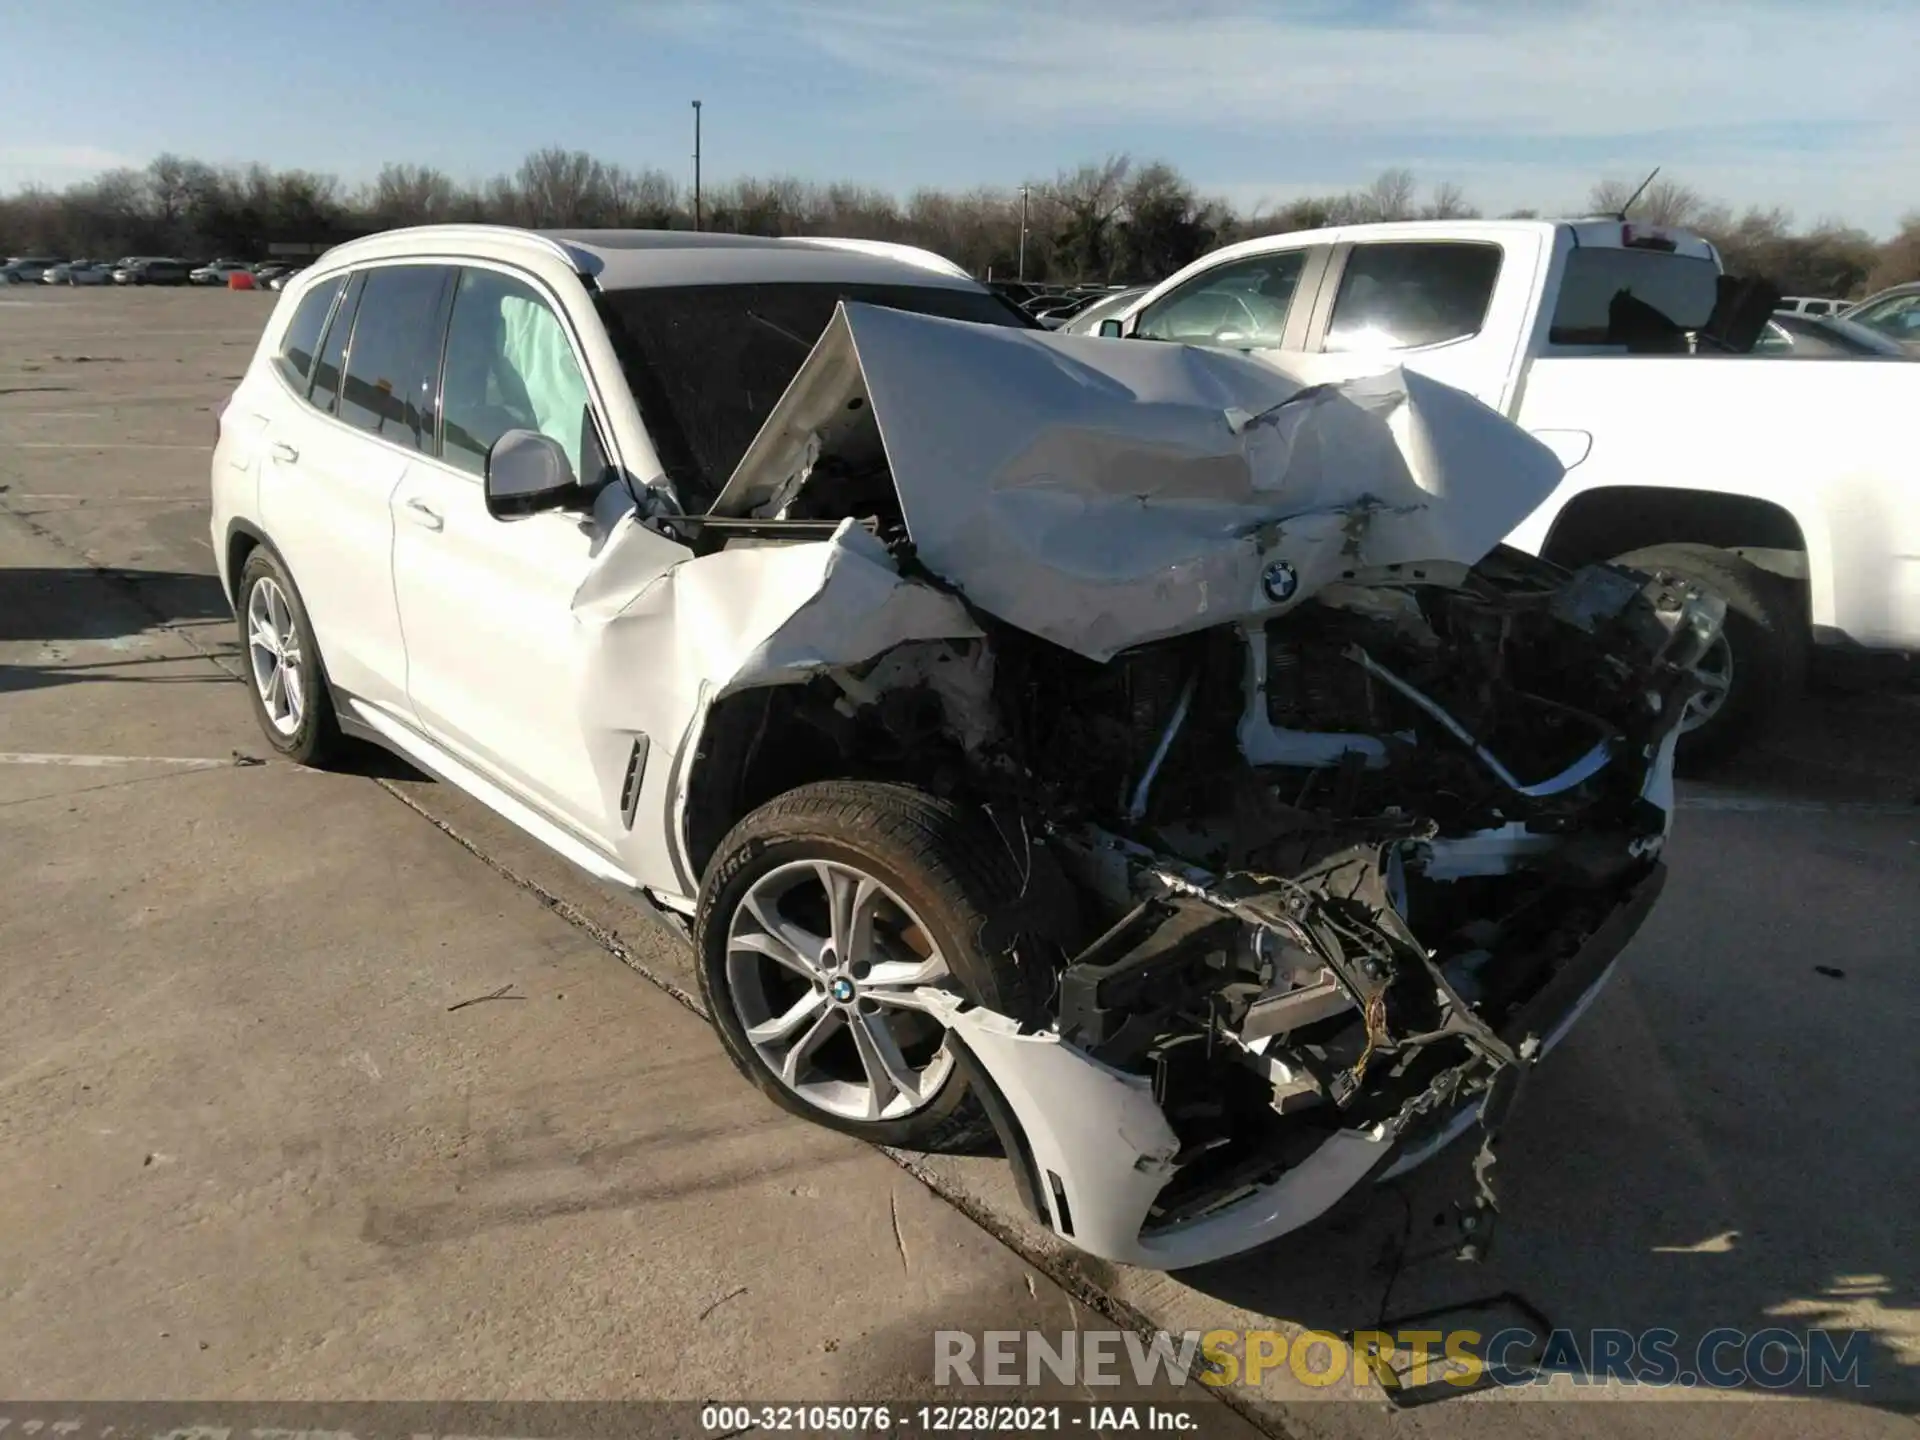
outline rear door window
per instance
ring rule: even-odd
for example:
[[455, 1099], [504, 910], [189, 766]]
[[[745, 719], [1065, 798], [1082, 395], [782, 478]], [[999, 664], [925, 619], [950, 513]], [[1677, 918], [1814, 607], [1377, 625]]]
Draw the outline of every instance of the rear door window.
[[1323, 348], [1338, 352], [1414, 349], [1470, 338], [1481, 331], [1491, 304], [1503, 254], [1497, 245], [1460, 242], [1386, 242], [1356, 245], [1347, 257]]
[[331, 309], [343, 286], [344, 279], [337, 277], [316, 287], [303, 296], [282, 338], [275, 360], [276, 367], [296, 390], [304, 391], [312, 375], [315, 356]]
[[346, 376], [338, 407], [338, 417], [360, 429], [409, 448], [431, 450], [434, 430], [432, 396], [439, 364], [444, 291], [452, 272], [449, 266], [405, 265], [376, 268], [368, 272], [346, 364]]
[[339, 396], [342, 369], [365, 280], [365, 272], [353, 274], [328, 327], [326, 338], [316, 361], [310, 403], [327, 414], [335, 413]]

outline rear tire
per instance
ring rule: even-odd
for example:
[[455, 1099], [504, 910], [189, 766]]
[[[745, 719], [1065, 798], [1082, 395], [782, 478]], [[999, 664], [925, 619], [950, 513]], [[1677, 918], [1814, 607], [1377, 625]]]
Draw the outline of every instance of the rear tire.
[[1791, 583], [1721, 549], [1704, 545], [1678, 543], [1647, 547], [1618, 557], [1613, 564], [1687, 582], [1726, 601], [1727, 613], [1721, 642], [1702, 663], [1703, 674], [1719, 666], [1727, 683], [1700, 698], [1684, 727], [1677, 748], [1677, 759], [1685, 770], [1705, 769], [1725, 760], [1770, 728], [1789, 709], [1804, 687], [1810, 644], [1803, 608]]
[[[828, 781], [795, 789], [748, 814], [720, 843], [703, 882], [694, 929], [700, 991], [731, 1060], [766, 1096], [797, 1116], [875, 1143], [932, 1151], [978, 1150], [992, 1134], [991, 1122], [946, 1048], [942, 1027], [910, 1002], [915, 985], [939, 985], [1004, 1014], [1028, 1016], [1044, 991], [1031, 959], [983, 945], [990, 918], [1020, 894], [1020, 876], [1001, 837], [952, 803], [903, 785]], [[844, 897], [839, 925], [828, 908], [835, 892]], [[894, 1061], [905, 1061], [904, 1085], [891, 1084]]]
[[279, 754], [296, 763], [321, 768], [338, 759], [344, 748], [320, 652], [300, 595], [279, 556], [265, 544], [252, 549], [241, 568], [236, 607], [240, 644], [252, 706], [264, 737]]

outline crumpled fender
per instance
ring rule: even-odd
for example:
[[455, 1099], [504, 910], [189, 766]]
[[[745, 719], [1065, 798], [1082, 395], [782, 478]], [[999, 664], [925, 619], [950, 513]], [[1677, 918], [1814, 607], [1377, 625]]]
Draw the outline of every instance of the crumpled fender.
[[635, 734], [645, 734], [650, 747], [637, 816], [668, 816], [664, 829], [639, 829], [622, 846], [629, 869], [647, 888], [684, 894], [698, 878], [682, 874], [675, 797], [685, 794], [685, 768], [705, 714], [720, 698], [745, 688], [801, 682], [826, 669], [860, 663], [906, 641], [975, 638], [982, 634], [962, 603], [949, 594], [901, 576], [883, 546], [866, 530], [848, 521], [827, 540], [773, 545], [741, 545], [694, 558], [629, 517], [620, 521], [572, 605], [581, 651], [581, 721], [602, 795], [619, 797]]

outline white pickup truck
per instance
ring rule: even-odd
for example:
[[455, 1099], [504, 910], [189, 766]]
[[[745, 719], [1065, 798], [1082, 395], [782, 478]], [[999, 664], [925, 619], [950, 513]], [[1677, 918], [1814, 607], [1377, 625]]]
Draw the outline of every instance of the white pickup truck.
[[1701, 666], [1711, 688], [1695, 703], [1681, 747], [1683, 758], [1706, 761], [1728, 753], [1772, 717], [1798, 689], [1813, 644], [1920, 651], [1920, 371], [1901, 359], [1797, 364], [1739, 353], [1712, 353], [1691, 338], [1714, 314], [1722, 270], [1716, 250], [1701, 238], [1616, 220], [1576, 221], [1447, 221], [1360, 225], [1261, 237], [1215, 251], [1154, 287], [1099, 333], [1209, 345], [1352, 355], [1356, 374], [1394, 363], [1466, 390], [1546, 442], [1567, 466], [1564, 483], [1508, 538], [1512, 545], [1572, 566], [1613, 558], [1717, 592], [1730, 607], [1724, 640]]

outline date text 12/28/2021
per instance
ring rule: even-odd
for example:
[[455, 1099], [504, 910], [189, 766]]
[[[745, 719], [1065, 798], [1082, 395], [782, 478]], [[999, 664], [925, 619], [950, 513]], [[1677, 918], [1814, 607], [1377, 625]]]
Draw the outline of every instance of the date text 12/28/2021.
[[877, 1433], [891, 1431], [962, 1434], [1052, 1432], [1109, 1433], [1119, 1431], [1198, 1433], [1202, 1425], [1195, 1407], [1118, 1403], [1064, 1406], [1043, 1405], [944, 1404], [915, 1406], [806, 1404], [718, 1404], [705, 1407], [701, 1415], [702, 1430], [709, 1435], [732, 1435], [748, 1430], [783, 1431], [808, 1435]]

